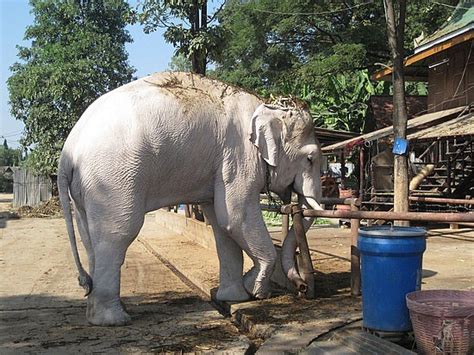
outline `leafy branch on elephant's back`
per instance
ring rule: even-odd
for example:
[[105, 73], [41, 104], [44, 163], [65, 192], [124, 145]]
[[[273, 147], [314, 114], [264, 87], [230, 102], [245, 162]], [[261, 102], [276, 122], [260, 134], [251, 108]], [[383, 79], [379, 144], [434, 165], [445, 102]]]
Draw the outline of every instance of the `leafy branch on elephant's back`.
[[129, 7], [125, 0], [101, 0], [73, 1], [51, 0], [46, 1], [30, 0], [35, 22], [25, 30], [25, 40], [29, 40], [31, 44], [26, 47], [18, 47], [18, 55], [19, 61], [10, 68], [12, 75], [7, 81], [12, 115], [25, 124], [24, 136], [21, 141], [22, 145], [33, 151], [28, 157], [26, 164], [38, 173], [47, 174], [56, 173], [59, 154], [66, 138], [79, 117], [94, 100], [103, 94], [131, 80], [134, 69], [129, 66], [125, 43], [133, 41], [125, 28]]

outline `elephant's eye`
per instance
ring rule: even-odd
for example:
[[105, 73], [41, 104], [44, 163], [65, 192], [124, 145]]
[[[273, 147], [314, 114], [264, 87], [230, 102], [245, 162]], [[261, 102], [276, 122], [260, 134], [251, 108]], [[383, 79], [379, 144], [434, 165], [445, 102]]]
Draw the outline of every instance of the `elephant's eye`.
[[307, 157], [307, 159], [311, 164], [313, 160], [313, 157], [310, 153]]

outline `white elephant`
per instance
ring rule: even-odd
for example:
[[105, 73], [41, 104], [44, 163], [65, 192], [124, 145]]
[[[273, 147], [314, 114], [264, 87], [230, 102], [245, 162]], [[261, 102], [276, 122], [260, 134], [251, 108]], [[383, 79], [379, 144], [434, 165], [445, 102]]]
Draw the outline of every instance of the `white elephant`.
[[[161, 73], [140, 79], [103, 95], [86, 110], [67, 138], [60, 158], [58, 184], [72, 250], [79, 273], [79, 282], [87, 291], [87, 320], [94, 325], [123, 325], [131, 320], [120, 301], [120, 272], [127, 249], [142, 228], [145, 212], [180, 203], [200, 203], [211, 224], [215, 235], [220, 267], [220, 283], [216, 298], [221, 300], [242, 301], [250, 297], [263, 298], [269, 295], [270, 279], [277, 255], [261, 214], [259, 196], [267, 187], [287, 201], [293, 190], [299, 195], [301, 203], [320, 208], [317, 202], [320, 198], [320, 147], [315, 137], [311, 116], [304, 107], [285, 107], [265, 104], [257, 96], [214, 80], [187, 73]], [[89, 274], [82, 267], [78, 254], [71, 213], [70, 198], [74, 204], [77, 225], [89, 259]], [[290, 233], [285, 270], [294, 281], [298, 276], [293, 266], [294, 235]], [[243, 277], [243, 249], [253, 261], [254, 267]]]

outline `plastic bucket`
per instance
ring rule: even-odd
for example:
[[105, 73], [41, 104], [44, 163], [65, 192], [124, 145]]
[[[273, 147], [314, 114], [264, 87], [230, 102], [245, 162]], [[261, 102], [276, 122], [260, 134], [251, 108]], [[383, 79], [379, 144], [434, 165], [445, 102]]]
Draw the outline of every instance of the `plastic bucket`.
[[426, 248], [426, 232], [424, 228], [412, 227], [404, 227], [376, 226], [376, 227], [359, 228], [358, 246], [361, 258], [362, 297], [363, 313], [363, 326], [369, 329], [390, 332], [404, 332], [412, 329], [408, 310], [405, 299], [407, 293], [420, 290], [422, 269], [422, 255]]

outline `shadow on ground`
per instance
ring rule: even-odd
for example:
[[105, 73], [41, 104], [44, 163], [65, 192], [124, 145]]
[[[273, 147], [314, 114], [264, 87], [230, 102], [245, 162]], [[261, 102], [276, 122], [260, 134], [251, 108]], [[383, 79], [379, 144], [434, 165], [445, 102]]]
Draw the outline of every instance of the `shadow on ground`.
[[4, 212], [0, 212], [0, 228], [6, 228], [7, 222], [10, 219], [19, 219], [20, 217], [19, 215], [13, 212], [6, 211]]
[[350, 288], [350, 284], [351, 276], [350, 272], [332, 272], [326, 273], [315, 271], [314, 278], [315, 276], [315, 293], [316, 297], [322, 297], [327, 298], [336, 295], [348, 292]]
[[[139, 295], [123, 299], [129, 313], [132, 317], [132, 324], [124, 327], [98, 327], [87, 324], [85, 316], [85, 300], [77, 300], [44, 295], [0, 297], [2, 308], [0, 312], [0, 353], [21, 352], [58, 352], [66, 353], [87, 352], [179, 352], [227, 350], [232, 343], [240, 341], [238, 331], [230, 322], [211, 309], [208, 303], [196, 296], [182, 293], [168, 292], [154, 295]], [[36, 307], [26, 307], [34, 303]]]
[[344, 318], [357, 317], [361, 310], [361, 301], [360, 297], [354, 297], [350, 295], [350, 272], [333, 272], [327, 273], [315, 272], [315, 299], [308, 300], [292, 293], [279, 294], [269, 299], [257, 301], [241, 308], [241, 312], [253, 322], [257, 324], [266, 324], [281, 325], [293, 322], [298, 322], [313, 321], [319, 319]]
[[309, 300], [293, 295], [283, 295], [255, 302], [248, 306], [241, 309], [241, 312], [251, 320], [254, 324], [271, 324], [276, 326], [294, 322], [303, 323], [307, 321], [314, 321], [319, 319], [350, 318], [352, 317], [357, 318], [361, 310], [360, 297], [353, 297], [348, 294], [338, 295], [329, 298], [325, 298], [316, 296], [316, 299]]

